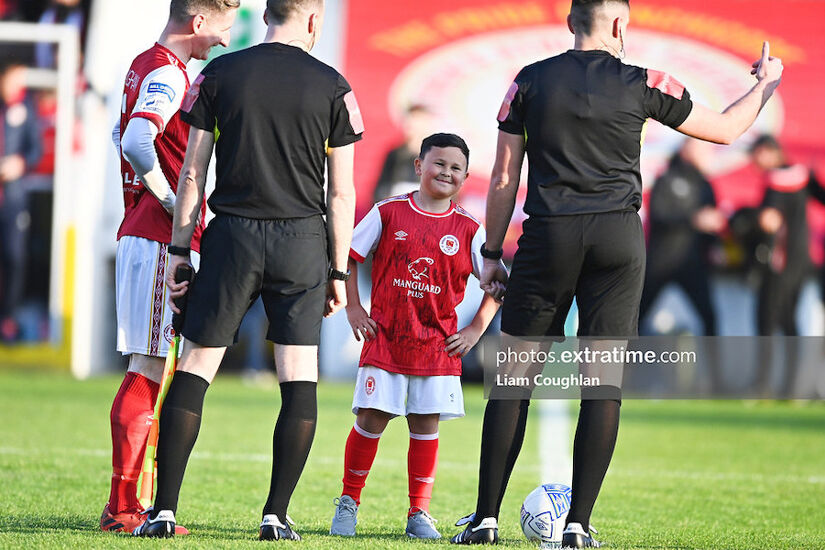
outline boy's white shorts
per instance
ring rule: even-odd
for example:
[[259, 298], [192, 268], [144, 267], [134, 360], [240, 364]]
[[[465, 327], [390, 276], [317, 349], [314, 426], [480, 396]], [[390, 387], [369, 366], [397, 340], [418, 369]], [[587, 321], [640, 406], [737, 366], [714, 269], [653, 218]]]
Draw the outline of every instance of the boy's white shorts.
[[368, 408], [380, 410], [396, 416], [405, 416], [409, 414], [439, 414], [441, 421], [465, 416], [462, 390], [459, 376], [413, 376], [390, 372], [373, 366], [363, 366], [358, 369], [352, 407], [352, 413], [357, 414], [360, 408]]
[[[124, 236], [118, 241], [116, 260], [116, 274], [117, 350], [126, 355], [134, 353], [150, 356], [165, 357], [172, 341], [172, 312], [167, 302], [167, 288], [165, 284], [166, 267], [169, 259], [165, 244], [143, 238], [131, 236]], [[191, 252], [191, 263], [196, 270], [199, 264], [199, 253]]]

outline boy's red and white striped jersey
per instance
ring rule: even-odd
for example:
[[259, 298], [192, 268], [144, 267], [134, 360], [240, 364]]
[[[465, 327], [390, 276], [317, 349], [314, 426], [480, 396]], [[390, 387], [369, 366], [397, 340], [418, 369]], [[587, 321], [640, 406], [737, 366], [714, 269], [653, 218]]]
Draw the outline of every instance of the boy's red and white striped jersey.
[[393, 372], [416, 376], [457, 375], [461, 373], [461, 357], [449, 357], [445, 350], [447, 337], [457, 332], [456, 307], [463, 299], [468, 277], [471, 273], [479, 277], [483, 261], [479, 251], [486, 238], [484, 226], [454, 202], [446, 212], [438, 214], [426, 212], [416, 204], [411, 193], [378, 202], [355, 228], [350, 256], [361, 263], [373, 251], [371, 307], [370, 316], [378, 325], [377, 338], [365, 342], [359, 365], [371, 365]]
[[[140, 54], [135, 58], [125, 79], [121, 110], [120, 132], [122, 136], [132, 118], [146, 118], [157, 126], [158, 134], [154, 142], [160, 167], [173, 191], [177, 192], [178, 179], [182, 166], [188, 140], [189, 126], [179, 118], [180, 105], [189, 88], [186, 66], [173, 52], [156, 42], [153, 47]], [[116, 238], [126, 235], [141, 237], [155, 241], [167, 243], [171, 240], [172, 220], [164, 208], [137, 178], [133, 169], [121, 153], [121, 167], [125, 213]], [[199, 223], [195, 229], [191, 247], [198, 252], [205, 214], [204, 203]]]

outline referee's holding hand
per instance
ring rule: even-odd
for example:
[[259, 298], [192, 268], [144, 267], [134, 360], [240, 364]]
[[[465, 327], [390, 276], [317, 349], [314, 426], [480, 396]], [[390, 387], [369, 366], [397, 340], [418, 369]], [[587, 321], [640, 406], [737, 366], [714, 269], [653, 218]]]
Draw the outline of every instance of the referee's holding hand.
[[[354, 222], [353, 143], [361, 139], [363, 124], [355, 97], [344, 77], [308, 54], [319, 37], [324, 10], [324, 0], [268, 0], [264, 20], [269, 28], [262, 44], [214, 59], [194, 82], [182, 105], [181, 117], [192, 126], [178, 189], [168, 272], [173, 275], [178, 265], [188, 262], [188, 248], [204, 189], [206, 171], [215, 145], [217, 160], [216, 187], [207, 202], [216, 215], [204, 232], [199, 272], [191, 285], [167, 279], [172, 299], [189, 292], [183, 332], [187, 343], [162, 410], [157, 454], [158, 489], [151, 517], [134, 533], [139, 536], [167, 536], [173, 532], [178, 498], [186, 464], [199, 430], [204, 395], [219, 366], [227, 346], [233, 343], [243, 315], [260, 294], [270, 322], [267, 338], [273, 342], [283, 404], [274, 430], [272, 478], [260, 531], [260, 539], [301, 539], [287, 523], [287, 506], [306, 461], [315, 432], [316, 415], [317, 351], [322, 317], [345, 307], [345, 273]], [[329, 161], [328, 191], [324, 195], [324, 172]]]
[[[692, 137], [729, 145], [749, 128], [780, 82], [782, 62], [770, 56], [765, 42], [762, 58], [752, 65], [757, 84], [721, 114], [693, 102], [683, 85], [666, 73], [622, 64], [630, 10], [628, 0], [573, 0], [568, 25], [575, 38], [574, 49], [523, 68], [509, 89], [498, 116], [499, 128], [497, 155], [487, 201], [487, 242], [481, 250], [486, 259], [480, 286], [506, 277], [497, 267], [502, 245], [513, 211], [524, 154], [529, 158], [528, 191], [524, 208], [527, 215], [502, 310], [503, 345], [524, 349], [532, 339], [562, 336], [565, 319], [575, 296], [579, 309], [579, 336], [621, 340], [636, 335], [645, 264], [645, 250], [642, 226], [637, 212], [641, 205], [640, 151], [643, 128], [649, 117]], [[618, 380], [594, 393], [583, 392], [573, 454], [572, 501], [562, 542], [563, 547], [581, 548], [599, 545], [589, 534], [590, 516], [616, 442], [621, 394]], [[499, 507], [524, 436], [529, 399], [488, 401], [483, 428], [478, 497], [475, 514], [464, 519], [468, 526], [451, 541], [460, 544], [496, 542]]]

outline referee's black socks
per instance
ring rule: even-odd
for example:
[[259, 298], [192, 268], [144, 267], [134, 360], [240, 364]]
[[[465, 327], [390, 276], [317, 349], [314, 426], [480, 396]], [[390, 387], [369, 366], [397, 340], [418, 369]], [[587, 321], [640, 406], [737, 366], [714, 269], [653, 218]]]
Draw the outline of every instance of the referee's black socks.
[[161, 411], [157, 452], [157, 491], [153, 511], [151, 515], [153, 519], [162, 510], [176, 511], [181, 484], [190, 453], [198, 436], [205, 394], [209, 384], [203, 377], [186, 372], [178, 371], [174, 375]]
[[501, 504], [508, 481], [523, 443], [530, 399], [494, 399], [488, 401], [485, 411], [482, 433], [478, 496], [474, 526], [476, 526], [486, 517], [498, 517]]
[[621, 401], [617, 399], [600, 399], [598, 400], [582, 400], [574, 442], [571, 509], [568, 514], [566, 523], [577, 522], [587, 531], [592, 510], [611, 459], [617, 438]]
[[314, 437], [317, 418], [317, 404], [316, 393], [317, 383], [306, 381], [296, 381], [280, 383], [282, 404], [273, 435], [273, 460], [270, 491], [262, 515], [275, 514], [281, 522], [285, 522], [288, 504], [306, 462]]

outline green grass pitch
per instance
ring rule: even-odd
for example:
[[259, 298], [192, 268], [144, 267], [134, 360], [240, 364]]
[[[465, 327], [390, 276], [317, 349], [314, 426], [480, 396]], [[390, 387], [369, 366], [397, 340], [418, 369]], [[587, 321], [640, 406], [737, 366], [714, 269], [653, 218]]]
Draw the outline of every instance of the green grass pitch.
[[[234, 377], [219, 377], [207, 395], [202, 428], [182, 489], [178, 520], [194, 534], [169, 541], [147, 541], [98, 531], [98, 518], [108, 493], [110, 466], [108, 411], [121, 378], [112, 376], [78, 383], [64, 373], [0, 371], [0, 548], [258, 548], [257, 527], [268, 487], [271, 435], [279, 404], [277, 390], [247, 387]], [[825, 407], [824, 403], [625, 401], [617, 449], [592, 520], [609, 548], [825, 548]], [[314, 448], [289, 510], [305, 542], [276, 544], [312, 549], [408, 548], [448, 544], [446, 538], [458, 531], [451, 523], [474, 508], [481, 420], [485, 402], [478, 387], [465, 388], [467, 418], [442, 423], [439, 467], [431, 509], [445, 540], [434, 542], [405, 540], [407, 430], [402, 420], [393, 420], [381, 441], [377, 460], [364, 493], [356, 539], [327, 536], [335, 496], [339, 495], [344, 441], [354, 420], [350, 412], [351, 385], [322, 383], [319, 387], [319, 423]], [[525, 444], [505, 498], [500, 520], [502, 544], [515, 548], [533, 548], [523, 538], [518, 523], [520, 502], [540, 481], [539, 424], [534, 403]]]

